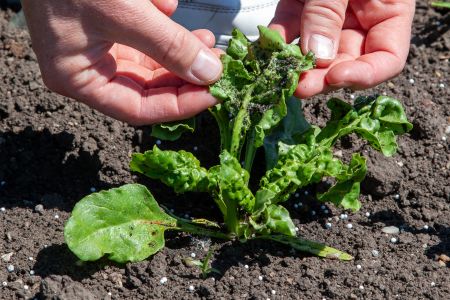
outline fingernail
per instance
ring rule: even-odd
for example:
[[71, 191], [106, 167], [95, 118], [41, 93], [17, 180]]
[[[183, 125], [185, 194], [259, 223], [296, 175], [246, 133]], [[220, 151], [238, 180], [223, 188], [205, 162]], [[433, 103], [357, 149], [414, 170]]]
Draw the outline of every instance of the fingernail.
[[316, 34], [314, 34], [310, 37], [308, 45], [310, 50], [315, 54], [316, 58], [323, 59], [335, 59], [334, 43], [331, 39], [322, 35]]
[[206, 51], [202, 49], [200, 50], [191, 67], [191, 71], [194, 76], [201, 81], [206, 83], [210, 83], [218, 79], [222, 70], [222, 64], [220, 60], [210, 51]]

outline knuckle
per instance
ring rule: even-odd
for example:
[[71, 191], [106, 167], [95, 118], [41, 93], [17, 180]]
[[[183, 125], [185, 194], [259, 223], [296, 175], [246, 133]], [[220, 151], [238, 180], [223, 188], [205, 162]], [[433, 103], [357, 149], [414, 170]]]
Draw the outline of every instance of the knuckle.
[[345, 16], [347, 5], [347, 1], [339, 0], [311, 0], [305, 7], [305, 13], [317, 16], [322, 18], [328, 21], [326, 25], [330, 25], [330, 21], [335, 26], [341, 27], [345, 20]]
[[187, 32], [183, 30], [179, 30], [174, 34], [169, 34], [165, 40], [160, 43], [163, 45], [164, 52], [163, 50], [163, 55], [161, 59], [163, 64], [176, 60], [180, 59], [185, 55], [186, 51], [189, 47], [189, 38]]

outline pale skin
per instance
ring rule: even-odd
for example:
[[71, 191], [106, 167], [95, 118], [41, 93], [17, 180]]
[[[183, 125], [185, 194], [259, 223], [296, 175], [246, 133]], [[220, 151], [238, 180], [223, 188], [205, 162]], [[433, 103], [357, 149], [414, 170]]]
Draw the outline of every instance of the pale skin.
[[[219, 79], [222, 71], [219, 59], [220, 51], [213, 48], [215, 42], [213, 34], [206, 30], [189, 31], [169, 19], [177, 6], [177, 0], [39, 0], [23, 0], [22, 3], [45, 85], [54, 91], [82, 102], [114, 118], [136, 125], [142, 125], [188, 118], [216, 104], [217, 100], [208, 93], [207, 85]], [[281, 0], [270, 26], [279, 31], [288, 43], [302, 35], [301, 46], [303, 53], [312, 50], [318, 54], [318, 68], [302, 75], [296, 95], [303, 98], [345, 87], [363, 89], [374, 86], [395, 76], [403, 69], [408, 52], [415, 2], [411, 0]]]

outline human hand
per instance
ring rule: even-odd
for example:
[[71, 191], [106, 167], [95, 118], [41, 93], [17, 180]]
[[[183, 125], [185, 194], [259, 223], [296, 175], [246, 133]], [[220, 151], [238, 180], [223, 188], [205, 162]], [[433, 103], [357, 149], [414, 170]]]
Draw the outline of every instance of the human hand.
[[175, 11], [177, 4], [177, 0], [132, 0], [128, 1], [116, 0], [23, 0], [22, 3], [44, 82], [53, 91], [78, 100], [114, 118], [138, 125], [188, 118], [215, 104], [217, 100], [210, 95], [206, 87], [201, 87], [219, 79], [222, 69], [222, 65], [213, 48], [215, 42], [213, 34], [206, 30], [199, 30], [192, 33], [168, 18]]
[[296, 96], [303, 98], [345, 87], [356, 89], [365, 89], [374, 86], [395, 76], [401, 72], [406, 61], [409, 49], [412, 23], [415, 7], [415, 0], [281, 0], [277, 8], [276, 14], [271, 23], [270, 27], [279, 31], [288, 43], [301, 36], [301, 47], [303, 52], [313, 51], [316, 55], [318, 67], [303, 74], [296, 92]]

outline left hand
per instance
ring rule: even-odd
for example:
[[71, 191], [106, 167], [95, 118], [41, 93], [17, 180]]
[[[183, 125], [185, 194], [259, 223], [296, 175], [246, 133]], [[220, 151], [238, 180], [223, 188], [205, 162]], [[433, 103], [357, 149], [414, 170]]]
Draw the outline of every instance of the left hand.
[[295, 95], [301, 98], [306, 98], [321, 93], [325, 93], [340, 88], [366, 89], [379, 84], [399, 74], [405, 65], [410, 45], [411, 28], [415, 7], [415, 0], [281, 0], [278, 5], [275, 16], [271, 23], [270, 27], [279, 31], [288, 43], [300, 36], [302, 53], [313, 52], [317, 55], [317, 68], [304, 73], [301, 79]]

